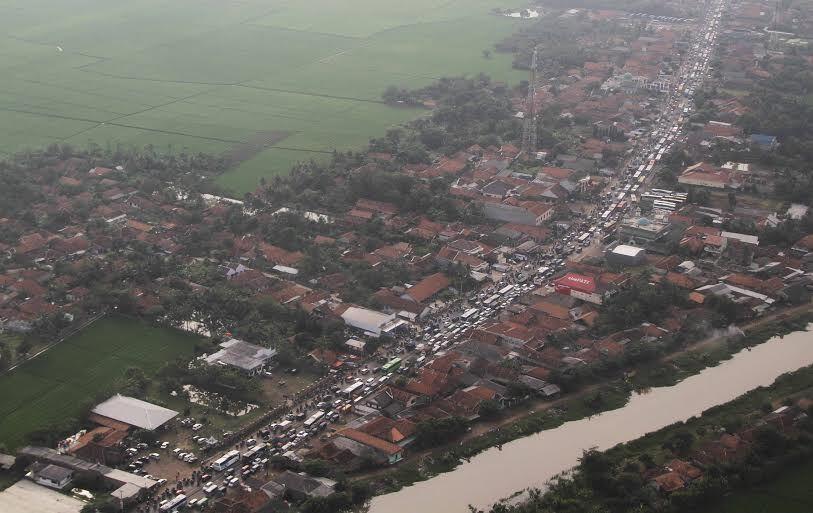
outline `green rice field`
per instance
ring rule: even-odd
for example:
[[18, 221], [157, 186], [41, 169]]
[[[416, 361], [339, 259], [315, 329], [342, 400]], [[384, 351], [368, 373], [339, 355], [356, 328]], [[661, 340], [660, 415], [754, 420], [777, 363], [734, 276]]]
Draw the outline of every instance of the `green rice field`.
[[0, 377], [0, 442], [12, 449], [24, 443], [26, 434], [67, 418], [75, 418], [82, 408], [100, 393], [107, 392], [128, 367], [141, 367], [148, 376], [153, 374], [166, 362], [179, 357], [191, 358], [199, 338], [174, 330], [150, 326], [137, 321], [118, 317], [108, 317], [98, 321], [85, 330], [11, 372]]
[[223, 185], [238, 193], [254, 189], [260, 177], [287, 172], [295, 161], [323, 157], [333, 149], [355, 149], [394, 125], [424, 114], [423, 110], [389, 107], [379, 100], [388, 85], [411, 88], [420, 87], [439, 77], [486, 72], [496, 79], [516, 83], [525, 75], [511, 68], [511, 56], [497, 54], [485, 59], [482, 52], [529, 21], [491, 15], [493, 7], [519, 7], [505, 0], [172, 0], [0, 0], [0, 155], [59, 142], [84, 147], [91, 143], [104, 147], [153, 145], [157, 150], [223, 152], [249, 144], [257, 148], [220, 179]]

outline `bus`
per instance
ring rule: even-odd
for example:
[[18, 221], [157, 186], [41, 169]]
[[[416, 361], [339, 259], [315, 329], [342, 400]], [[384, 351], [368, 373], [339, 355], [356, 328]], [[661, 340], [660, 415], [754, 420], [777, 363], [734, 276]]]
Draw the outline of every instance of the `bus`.
[[183, 494], [179, 494], [174, 498], [160, 507], [158, 511], [165, 512], [169, 512], [174, 511], [182, 508], [186, 505], [187, 501], [187, 497]]
[[212, 465], [212, 469], [216, 471], [221, 471], [225, 470], [229, 468], [239, 461], [240, 457], [240, 453], [236, 449], [228, 452], [215, 461]]
[[609, 209], [601, 214], [601, 218], [604, 220], [606, 220], [609, 216], [611, 212]]
[[589, 236], [590, 238], [590, 234], [589, 232], [585, 232], [578, 237], [577, 240], [579, 243], [583, 243], [588, 240]]
[[646, 164], [642, 164], [638, 167], [638, 171], [639, 173], [644, 171], [645, 170]]
[[641, 176], [640, 176], [638, 180], [639, 184], [643, 184], [645, 181], [647, 176], [643, 175]]
[[402, 360], [396, 357], [385, 364], [381, 368], [382, 372], [388, 373], [398, 369], [400, 367]]
[[504, 295], [514, 289], [514, 285], [508, 285], [504, 287], [497, 292], [500, 295]]
[[654, 160], [647, 165], [645, 171], [648, 172], [652, 170], [654, 165], [655, 160], [654, 162]]
[[653, 208], [671, 211], [675, 211], [676, 207], [675, 203], [670, 202], [661, 200], [655, 200], [653, 203]]
[[350, 398], [354, 393], [363, 388], [364, 384], [361, 380], [350, 385], [341, 391], [341, 394], [346, 397]]
[[637, 171], [633, 174], [633, 179], [638, 179], [641, 175], [641, 170]]
[[465, 320], [469, 320], [477, 314], [479, 310], [476, 308], [472, 308], [467, 310], [461, 315], [461, 319]]
[[499, 301], [500, 296], [499, 294], [495, 294], [484, 300], [483, 304], [486, 306], [489, 306]]
[[259, 455], [263, 454], [267, 447], [267, 443], [259, 443], [252, 447], [245, 452], [244, 452], [242, 456], [244, 460], [250, 460], [254, 458]]
[[617, 197], [617, 201], [619, 201], [623, 200], [626, 194], [626, 192], [621, 192]]
[[310, 428], [320, 421], [324, 416], [326, 412], [319, 410], [310, 417], [303, 422], [303, 426], [306, 428]]

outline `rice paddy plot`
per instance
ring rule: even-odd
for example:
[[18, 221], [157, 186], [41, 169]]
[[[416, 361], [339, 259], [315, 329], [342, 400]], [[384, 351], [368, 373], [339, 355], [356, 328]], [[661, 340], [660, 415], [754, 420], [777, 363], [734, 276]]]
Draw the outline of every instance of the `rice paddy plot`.
[[118, 317], [108, 317], [98, 321], [85, 330], [11, 372], [0, 377], [0, 442], [12, 449], [24, 444], [27, 434], [67, 418], [75, 417], [84, 405], [110, 390], [128, 367], [139, 367], [150, 377], [165, 363], [179, 357], [191, 358], [199, 338], [175, 330], [147, 325], [135, 320]]
[[389, 107], [380, 102], [382, 92], [390, 85], [409, 88], [423, 87], [438, 77], [485, 72], [498, 80], [516, 84], [525, 74], [511, 68], [511, 55], [482, 56], [484, 50], [530, 21], [491, 15], [492, 8], [516, 6], [505, 0], [293, 0], [191, 1], [133, 0], [125, 3], [102, 0], [0, 0], [0, 152], [7, 154], [56, 142], [106, 147], [150, 145], [160, 150], [231, 152], [269, 133], [289, 135], [255, 150], [219, 180], [236, 194], [255, 189], [259, 178], [287, 172], [294, 162], [340, 150], [357, 149], [392, 125], [423, 115], [423, 111]]

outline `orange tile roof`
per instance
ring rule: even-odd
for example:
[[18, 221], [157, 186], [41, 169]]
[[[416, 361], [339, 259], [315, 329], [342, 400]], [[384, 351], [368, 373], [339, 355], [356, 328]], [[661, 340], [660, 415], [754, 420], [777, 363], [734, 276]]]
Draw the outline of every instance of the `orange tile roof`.
[[447, 276], [442, 273], [436, 273], [425, 278], [411, 287], [406, 293], [410, 298], [419, 303], [423, 302], [448, 287], [451, 283]]
[[353, 428], [347, 428], [338, 432], [338, 435], [358, 442], [390, 455], [395, 455], [404, 450], [401, 447]]

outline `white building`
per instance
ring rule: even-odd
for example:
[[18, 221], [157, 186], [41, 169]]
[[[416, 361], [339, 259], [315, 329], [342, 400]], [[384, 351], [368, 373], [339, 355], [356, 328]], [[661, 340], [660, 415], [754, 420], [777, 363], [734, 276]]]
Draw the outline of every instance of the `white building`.
[[383, 327], [397, 317], [393, 314], [389, 315], [376, 311], [364, 308], [351, 306], [340, 316], [348, 326], [361, 330], [374, 336], [380, 336]]
[[117, 394], [94, 408], [91, 413], [143, 429], [153, 430], [158, 428], [176, 416], [178, 412], [131, 397], [124, 396]]
[[346, 340], [345, 345], [349, 350], [360, 354], [364, 353], [366, 346], [366, 342], [353, 338]]
[[40, 470], [33, 473], [33, 480], [39, 484], [52, 488], [60, 490], [66, 487], [73, 480], [73, 471], [70, 469], [51, 464], [49, 464]]

